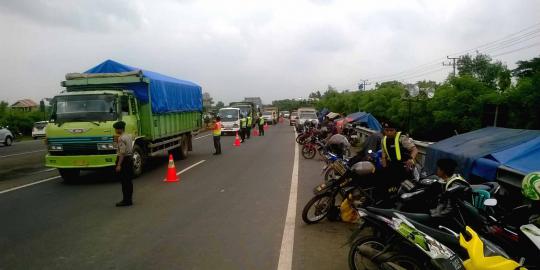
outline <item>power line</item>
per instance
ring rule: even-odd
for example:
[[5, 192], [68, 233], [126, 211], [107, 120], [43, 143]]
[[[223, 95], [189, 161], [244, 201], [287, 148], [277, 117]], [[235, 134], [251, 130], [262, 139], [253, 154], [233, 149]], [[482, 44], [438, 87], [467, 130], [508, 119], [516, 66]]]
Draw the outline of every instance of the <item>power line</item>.
[[[539, 26], [540, 26], [540, 22], [508, 35], [504, 37], [481, 45], [473, 48], [450, 54], [448, 55], [454, 55], [477, 51], [482, 48], [494, 50], [495, 51], [504, 47], [510, 44], [515, 45], [515, 43], [521, 39], [528, 37], [533, 36], [526, 41], [535, 37], [537, 33], [540, 29], [534, 29]], [[425, 70], [439, 65], [441, 59], [445, 58], [438, 58], [438, 59], [409, 69], [403, 70], [403, 71], [386, 75], [380, 76], [371, 77], [372, 80], [380, 80], [384, 78], [393, 77], [400, 75], [415, 74], [421, 70]], [[522, 40], [522, 42], [526, 40]]]
[[496, 57], [508, 54], [519, 51], [533, 47], [540, 45], [540, 42], [536, 43], [534, 43], [527, 46], [516, 49], [509, 51], [505, 52], [495, 55], [491, 56], [493, 57]]
[[370, 85], [371, 84], [370, 82], [368, 83], [369, 80], [363, 79], [365, 80], [359, 80], [363, 83], [359, 83], [358, 86], [360, 91], [365, 91], [366, 89], [366, 85]]
[[456, 60], [458, 60], [462, 57], [451, 57], [447, 56], [447, 59], [452, 60], [452, 63], [444, 63], [443, 61], [442, 65], [445, 66], [452, 66], [453, 68], [453, 75], [455, 78], [456, 74], [456, 69], [457, 63], [456, 65]]

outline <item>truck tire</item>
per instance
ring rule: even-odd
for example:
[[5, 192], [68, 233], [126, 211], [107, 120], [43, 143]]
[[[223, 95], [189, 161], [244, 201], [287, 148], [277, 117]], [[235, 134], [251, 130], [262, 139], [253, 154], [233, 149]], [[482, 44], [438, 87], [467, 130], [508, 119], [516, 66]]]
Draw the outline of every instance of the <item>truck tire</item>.
[[58, 171], [63, 180], [64, 183], [72, 183], [76, 181], [80, 175], [80, 169], [63, 169], [59, 168]]
[[188, 141], [189, 137], [184, 135], [182, 138], [182, 140], [180, 148], [178, 148], [179, 152], [179, 156], [182, 161], [188, 157]]
[[132, 174], [134, 178], [138, 177], [142, 174], [145, 163], [145, 154], [143, 150], [139, 145], [135, 144], [133, 150], [133, 165]]

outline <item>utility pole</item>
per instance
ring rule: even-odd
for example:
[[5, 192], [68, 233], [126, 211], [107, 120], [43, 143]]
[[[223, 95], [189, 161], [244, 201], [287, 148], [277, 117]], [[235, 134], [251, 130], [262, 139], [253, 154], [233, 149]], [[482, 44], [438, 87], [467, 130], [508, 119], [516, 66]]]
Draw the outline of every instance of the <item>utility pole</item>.
[[361, 92], [362, 90], [365, 91], [366, 89], [366, 85], [370, 85], [372, 83], [368, 82], [370, 80], [365, 80], [366, 79], [362, 80], [359, 80], [362, 82], [358, 84], [358, 87]]
[[453, 68], [453, 77], [457, 76], [456, 75], [456, 70], [457, 64], [456, 60], [460, 59], [460, 57], [451, 57], [447, 56], [448, 61], [449, 60], [452, 60], [452, 63], [447, 63], [443, 62], [442, 65], [445, 66], [452, 66]]

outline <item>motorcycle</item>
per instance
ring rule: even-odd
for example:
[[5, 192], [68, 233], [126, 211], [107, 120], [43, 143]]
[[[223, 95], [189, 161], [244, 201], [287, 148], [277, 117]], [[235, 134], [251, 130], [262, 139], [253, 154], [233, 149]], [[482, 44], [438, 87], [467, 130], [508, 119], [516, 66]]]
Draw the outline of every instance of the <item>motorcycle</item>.
[[[386, 262], [391, 262], [406, 269], [465, 269], [469, 270], [484, 269], [517, 269], [520, 265], [516, 262], [511, 260], [507, 254], [500, 247], [488, 240], [480, 237], [469, 227], [462, 226], [458, 242], [458, 234], [446, 227], [438, 225], [439, 230], [426, 226], [412, 218], [415, 214], [375, 208], [358, 209], [364, 220], [360, 228], [367, 224], [376, 228], [373, 236], [361, 237], [355, 240], [349, 252], [349, 269], [361, 269], [357, 266], [368, 266], [365, 264], [379, 265]], [[496, 268], [502, 265], [513, 268]]]
[[325, 147], [324, 143], [315, 136], [311, 136], [304, 144], [302, 148], [302, 156], [307, 159], [313, 159], [317, 153], [318, 151], [323, 157], [324, 155], [324, 147]]

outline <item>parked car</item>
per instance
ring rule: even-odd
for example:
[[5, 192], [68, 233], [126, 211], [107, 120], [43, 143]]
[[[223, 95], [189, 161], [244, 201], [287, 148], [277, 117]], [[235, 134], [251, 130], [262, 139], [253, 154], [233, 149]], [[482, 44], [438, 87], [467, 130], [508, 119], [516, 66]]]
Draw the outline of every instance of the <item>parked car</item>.
[[14, 137], [10, 130], [8, 128], [10, 127], [0, 127], [0, 143], [2, 143], [6, 146], [10, 146], [12, 144]]
[[48, 123], [50, 123], [47, 121], [41, 121], [34, 123], [34, 126], [32, 130], [32, 136], [34, 140], [41, 137], [45, 137], [46, 128]]
[[298, 120], [298, 116], [297, 112], [293, 111], [290, 115], [290, 126], [291, 126], [295, 125], [297, 118]]

